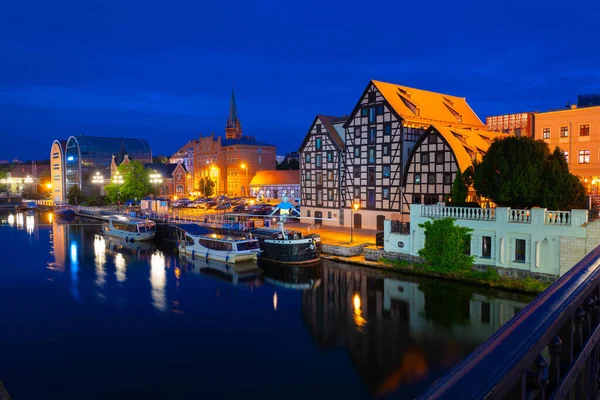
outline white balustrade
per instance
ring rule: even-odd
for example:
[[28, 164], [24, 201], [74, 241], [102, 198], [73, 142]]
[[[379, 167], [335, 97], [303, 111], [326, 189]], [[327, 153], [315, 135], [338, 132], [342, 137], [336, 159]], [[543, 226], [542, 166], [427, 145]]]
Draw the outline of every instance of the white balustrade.
[[496, 220], [496, 213], [494, 208], [484, 208], [462, 207], [453, 207], [432, 205], [430, 206], [421, 206], [421, 216], [433, 218], [448, 218], [472, 220], [491, 221]]
[[544, 224], [551, 225], [562, 225], [567, 226], [571, 225], [571, 211], [554, 211], [546, 210], [544, 217]]
[[531, 223], [531, 214], [530, 210], [518, 209], [514, 209], [510, 208], [509, 210], [508, 208], [508, 222], [517, 223]]

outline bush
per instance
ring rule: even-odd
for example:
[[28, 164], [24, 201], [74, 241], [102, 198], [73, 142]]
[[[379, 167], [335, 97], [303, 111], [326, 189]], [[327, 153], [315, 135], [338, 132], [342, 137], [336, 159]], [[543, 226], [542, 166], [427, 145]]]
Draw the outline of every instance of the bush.
[[444, 218], [426, 222], [418, 226], [425, 228], [425, 247], [419, 251], [419, 255], [426, 261], [428, 269], [434, 272], [452, 273], [453, 272], [467, 271], [472, 268], [474, 257], [467, 254], [470, 247], [471, 234], [472, 229], [455, 225], [453, 218]]

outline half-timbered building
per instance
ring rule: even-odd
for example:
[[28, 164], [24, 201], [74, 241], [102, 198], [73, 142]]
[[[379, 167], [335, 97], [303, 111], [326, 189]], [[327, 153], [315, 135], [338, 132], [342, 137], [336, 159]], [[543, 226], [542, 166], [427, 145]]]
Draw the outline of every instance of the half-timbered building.
[[357, 228], [377, 229], [382, 231], [384, 219], [403, 220], [401, 210], [409, 199], [403, 193], [403, 181], [409, 156], [424, 132], [433, 124], [450, 125], [462, 128], [486, 129], [484, 125], [463, 98], [372, 80], [368, 85], [345, 124], [345, 160], [343, 185], [345, 189], [345, 208], [349, 211], [354, 203], [359, 203], [359, 209], [355, 211], [351, 222], [349, 218], [344, 220], [344, 225], [350, 227], [351, 223]]
[[314, 120], [299, 151], [300, 155], [302, 217], [315, 218], [315, 224], [332, 225], [339, 225], [343, 223], [344, 175], [344, 153], [345, 145], [344, 140], [345, 132], [343, 127], [347, 117], [335, 117], [318, 115]]
[[[493, 140], [502, 134], [496, 132], [492, 132], [485, 129], [463, 128], [436, 125], [428, 128], [415, 145], [408, 159], [404, 182], [406, 197], [409, 204], [434, 204], [445, 201], [451, 193], [452, 186], [458, 170], [463, 172], [472, 165], [474, 160], [480, 160]], [[409, 207], [407, 203], [403, 207], [405, 213], [409, 213]]]

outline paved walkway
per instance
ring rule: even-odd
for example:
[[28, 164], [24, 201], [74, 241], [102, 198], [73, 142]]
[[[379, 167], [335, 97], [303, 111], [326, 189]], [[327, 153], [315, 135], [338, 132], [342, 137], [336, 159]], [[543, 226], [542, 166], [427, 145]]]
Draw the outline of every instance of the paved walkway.
[[[291, 222], [287, 222], [286, 227], [290, 229], [295, 229], [299, 228], [311, 232], [318, 232], [320, 235], [323, 243], [336, 244], [350, 244], [350, 229], [345, 227], [337, 226], [321, 226], [313, 224]], [[353, 245], [364, 244], [375, 244], [375, 236], [377, 231], [365, 229], [353, 229], [352, 238], [353, 236]]]

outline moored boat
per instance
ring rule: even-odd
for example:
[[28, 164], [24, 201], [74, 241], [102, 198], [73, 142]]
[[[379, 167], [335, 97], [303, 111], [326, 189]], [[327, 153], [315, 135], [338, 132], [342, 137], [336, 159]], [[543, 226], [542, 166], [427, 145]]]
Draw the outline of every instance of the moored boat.
[[149, 240], [154, 238], [156, 231], [156, 225], [154, 221], [137, 218], [118, 215], [114, 215], [107, 218], [106, 222], [103, 227], [103, 233], [106, 235], [122, 238], [129, 242]]
[[38, 205], [34, 202], [33, 201], [29, 201], [23, 203], [18, 206], [17, 207], [18, 210], [25, 211], [33, 211], [38, 209]]
[[75, 213], [74, 209], [67, 204], [64, 204], [60, 203], [62, 204], [57, 204], [54, 209], [54, 213], [58, 216], [66, 217], [75, 215]]
[[181, 224], [177, 226], [179, 232], [178, 248], [180, 253], [192, 255], [192, 257], [196, 257], [221, 261], [228, 263], [236, 263], [241, 261], [256, 260], [260, 250], [259, 242], [256, 238], [242, 237], [235, 237], [213, 233], [209, 233], [209, 230], [197, 224]]

